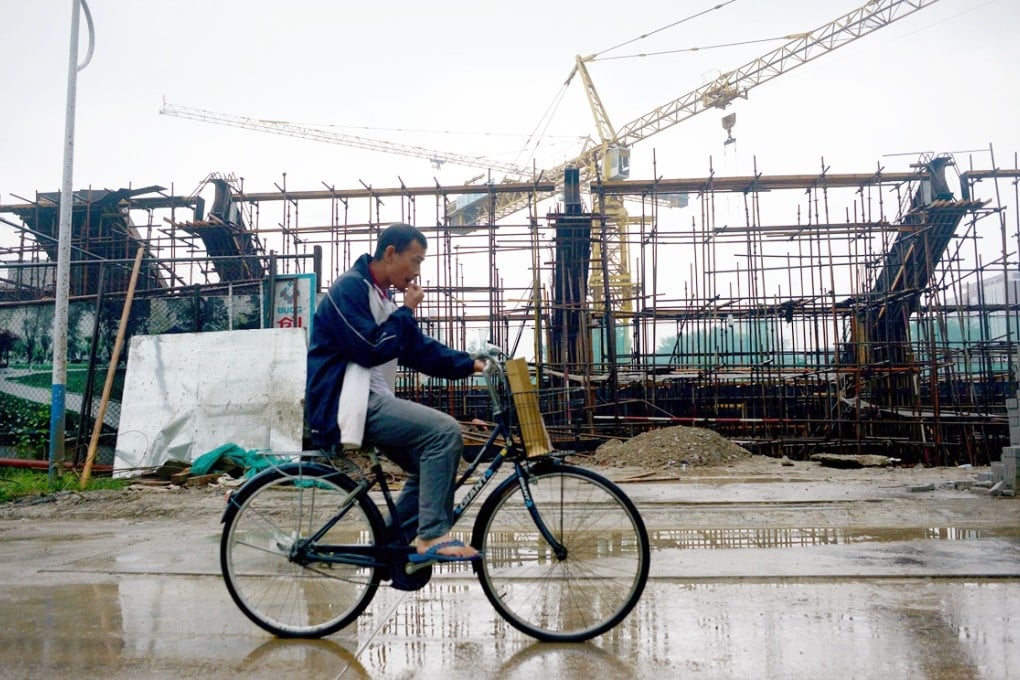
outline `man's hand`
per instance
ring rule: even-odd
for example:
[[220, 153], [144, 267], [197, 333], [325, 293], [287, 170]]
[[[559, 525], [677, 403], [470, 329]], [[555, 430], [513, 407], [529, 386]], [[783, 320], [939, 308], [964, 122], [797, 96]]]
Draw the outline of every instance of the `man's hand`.
[[476, 373], [483, 372], [487, 363], [483, 360], [479, 359], [474, 359], [474, 370]]
[[417, 283], [410, 283], [404, 292], [404, 304], [412, 310], [416, 310], [417, 306], [420, 304], [424, 297], [424, 291]]

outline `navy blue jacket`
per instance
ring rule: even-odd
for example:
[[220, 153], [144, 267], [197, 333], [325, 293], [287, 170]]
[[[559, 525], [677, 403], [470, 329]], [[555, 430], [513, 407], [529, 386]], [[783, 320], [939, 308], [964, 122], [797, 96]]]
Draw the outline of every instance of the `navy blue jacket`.
[[381, 324], [375, 322], [369, 303], [369, 295], [377, 295], [368, 266], [372, 256], [364, 253], [352, 267], [335, 281], [317, 307], [308, 351], [305, 407], [314, 447], [329, 447], [340, 441], [336, 418], [343, 378], [348, 362], [353, 361], [363, 366], [373, 367], [397, 358], [400, 364], [429, 375], [451, 379], [467, 377], [474, 372], [474, 361], [468, 353], [452, 349], [422, 333], [410, 308], [402, 305]]

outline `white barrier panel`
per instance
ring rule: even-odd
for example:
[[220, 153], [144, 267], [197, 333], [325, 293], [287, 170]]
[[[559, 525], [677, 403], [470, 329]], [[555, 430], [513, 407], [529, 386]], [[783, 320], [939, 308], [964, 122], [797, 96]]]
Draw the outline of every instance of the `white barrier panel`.
[[113, 471], [116, 477], [129, 477], [174, 458], [188, 462], [226, 442], [233, 442], [248, 450], [300, 451], [302, 447], [304, 395], [307, 345], [304, 329], [294, 328], [141, 336], [131, 337]]

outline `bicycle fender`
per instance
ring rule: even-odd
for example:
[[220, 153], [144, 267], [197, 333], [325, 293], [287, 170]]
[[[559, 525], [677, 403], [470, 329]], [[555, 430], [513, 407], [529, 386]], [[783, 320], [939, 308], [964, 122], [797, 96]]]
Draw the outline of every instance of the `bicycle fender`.
[[271, 467], [260, 472], [230, 494], [225, 508], [220, 520], [221, 524], [226, 522], [229, 517], [251, 495], [252, 490], [261, 486], [257, 482], [267, 477], [308, 475], [325, 478], [336, 483], [344, 489], [351, 489], [355, 484], [353, 480], [345, 474], [332, 467], [319, 463], [300, 461], [295, 461]]

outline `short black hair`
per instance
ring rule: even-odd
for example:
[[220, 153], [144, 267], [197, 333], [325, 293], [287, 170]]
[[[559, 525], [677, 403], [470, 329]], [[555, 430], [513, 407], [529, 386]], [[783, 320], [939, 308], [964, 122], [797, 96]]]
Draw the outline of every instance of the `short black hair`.
[[397, 253], [403, 252], [412, 242], [417, 241], [423, 248], [427, 249], [427, 240], [424, 234], [414, 226], [403, 223], [395, 223], [388, 226], [380, 235], [375, 249], [374, 260], [382, 260], [388, 246], [393, 245]]

